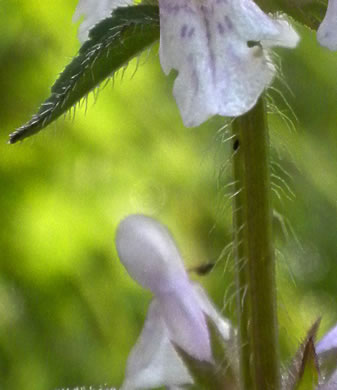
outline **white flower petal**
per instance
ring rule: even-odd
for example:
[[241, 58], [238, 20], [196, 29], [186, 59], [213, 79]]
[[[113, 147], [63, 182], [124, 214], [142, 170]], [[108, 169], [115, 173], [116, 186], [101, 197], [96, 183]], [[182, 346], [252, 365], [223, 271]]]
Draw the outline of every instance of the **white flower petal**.
[[218, 311], [210, 300], [204, 289], [198, 284], [194, 284], [194, 288], [196, 292], [198, 301], [200, 306], [202, 310], [213, 322], [217, 328], [222, 337], [224, 341], [230, 341], [234, 339], [233, 329], [229, 321], [224, 319]]
[[200, 305], [199, 299], [193, 286], [188, 280], [185, 285], [178, 288], [167, 293], [157, 296], [165, 323], [168, 329], [170, 339], [192, 357], [197, 360], [213, 362], [208, 329], [205, 316]]
[[294, 48], [298, 45], [300, 38], [298, 34], [292, 27], [287, 20], [280, 16], [278, 19], [274, 20], [274, 24], [278, 26], [278, 34], [275, 38], [271, 40], [270, 38], [262, 39], [261, 43], [264, 48], [268, 48], [276, 46], [288, 48]]
[[326, 14], [322, 22], [317, 31], [317, 38], [320, 44], [321, 45], [333, 51], [337, 51], [337, 0], [329, 0], [327, 9]]
[[279, 16], [276, 18], [272, 18], [264, 13], [252, 0], [237, 0], [232, 2], [232, 17], [237, 31], [245, 41], [261, 41], [262, 47], [271, 47], [278, 46], [290, 48], [296, 47], [299, 41], [299, 36], [297, 33], [283, 16]]
[[131, 0], [79, 0], [78, 4], [73, 17], [73, 21], [75, 22], [81, 18], [83, 15], [85, 19], [80, 26], [79, 31], [79, 40], [83, 43], [88, 37], [89, 30], [96, 24], [100, 21], [110, 16], [112, 10], [118, 7], [122, 6], [126, 6], [131, 4], [134, 2]]
[[225, 353], [227, 360], [230, 364], [231, 369], [239, 376], [238, 352], [237, 349], [235, 329], [232, 326], [230, 322], [222, 316], [214, 305], [209, 298], [207, 294], [203, 288], [198, 284], [194, 284], [195, 291], [196, 291], [200, 306], [203, 311], [209, 318], [213, 323], [222, 337], [222, 341], [225, 348]]
[[158, 302], [155, 299], [151, 304], [149, 310], [148, 315], [141, 334], [137, 342], [131, 352], [128, 359], [125, 380], [121, 390], [146, 389], [154, 388], [164, 386], [178, 386], [186, 384], [192, 384], [193, 380], [189, 374], [181, 359], [178, 355], [170, 341], [167, 328], [162, 317], [161, 310]]
[[230, 1], [231, 5], [231, 9], [230, 12], [233, 23], [235, 24], [235, 28], [244, 40], [259, 41], [267, 39], [274, 39], [278, 37], [279, 31], [277, 24], [268, 16], [251, 0], [236, 0]]
[[197, 126], [215, 114], [226, 116], [238, 116], [252, 108], [265, 87], [269, 85], [273, 78], [275, 69], [259, 44], [249, 47], [249, 41], [256, 41], [263, 40], [268, 41], [269, 45], [281, 45], [294, 47], [294, 38], [288, 43], [290, 29], [297, 38], [297, 34], [288, 25], [288, 36], [284, 35], [285, 25], [268, 17], [250, 0], [159, 0], [161, 25], [160, 54], [161, 65], [167, 75], [171, 69], [176, 69], [179, 73], [175, 81], [173, 93], [181, 113], [184, 124], [189, 127]]
[[151, 218], [143, 215], [130, 215], [121, 222], [118, 228], [116, 236], [116, 246], [121, 261], [132, 278], [139, 282], [143, 287], [151, 289], [156, 294], [161, 294], [176, 288], [181, 284], [185, 284], [188, 279], [180, 254], [173, 239], [168, 231], [163, 225]]

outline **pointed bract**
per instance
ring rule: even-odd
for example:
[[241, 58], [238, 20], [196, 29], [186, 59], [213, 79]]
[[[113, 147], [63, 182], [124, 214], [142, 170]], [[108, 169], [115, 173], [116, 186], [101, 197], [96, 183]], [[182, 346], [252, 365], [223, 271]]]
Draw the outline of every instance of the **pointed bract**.
[[317, 359], [317, 355], [315, 347], [315, 339], [321, 321], [319, 317], [308, 331], [305, 339], [298, 349], [283, 379], [283, 389], [300, 390], [307, 390], [316, 389], [316, 384], [318, 383], [319, 375], [319, 365]]

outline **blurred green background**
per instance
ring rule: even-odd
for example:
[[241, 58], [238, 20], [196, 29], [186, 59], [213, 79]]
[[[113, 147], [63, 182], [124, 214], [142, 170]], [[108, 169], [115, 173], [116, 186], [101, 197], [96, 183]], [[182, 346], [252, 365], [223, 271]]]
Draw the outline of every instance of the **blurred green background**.
[[[77, 26], [70, 23], [77, 1], [3, 0], [0, 4], [0, 142], [0, 216], [0, 390], [31, 388], [42, 390], [80, 386], [120, 386], [128, 353], [140, 332], [151, 296], [132, 281], [119, 263], [114, 246], [115, 229], [122, 217], [134, 212], [152, 215], [168, 225], [179, 245], [188, 267], [219, 259], [218, 264], [211, 275], [199, 279], [220, 308], [234, 321], [233, 266], [230, 253], [222, 250], [231, 243], [231, 186], [230, 149], [222, 118], [214, 118], [198, 129], [184, 129], [171, 92], [173, 77], [166, 78], [160, 70], [157, 46], [141, 57], [141, 63], [135, 75], [135, 61], [99, 94], [96, 105], [91, 95], [86, 115], [84, 108], [77, 110], [75, 119], [62, 119], [42, 133], [18, 145], [6, 145], [8, 134], [28, 119], [47, 96], [54, 80], [78, 49]], [[298, 49], [293, 51], [279, 50], [277, 60], [282, 70], [282, 79], [275, 81], [270, 97], [279, 111], [270, 113], [275, 209], [279, 212], [274, 224], [277, 250], [280, 332], [284, 364], [288, 361], [311, 324], [319, 316], [323, 317], [320, 335], [337, 321], [337, 270], [336, 263], [337, 181], [336, 177], [337, 159], [337, 55], [319, 47], [313, 34], [300, 28], [303, 39]]]

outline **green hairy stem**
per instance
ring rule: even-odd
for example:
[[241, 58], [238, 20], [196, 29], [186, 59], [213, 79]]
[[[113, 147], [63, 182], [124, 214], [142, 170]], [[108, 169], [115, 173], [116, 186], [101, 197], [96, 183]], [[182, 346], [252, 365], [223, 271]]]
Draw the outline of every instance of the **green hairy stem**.
[[238, 313], [238, 324], [241, 386], [242, 390], [278, 390], [280, 386], [280, 372], [278, 350], [278, 342], [274, 253], [272, 241], [272, 208], [270, 195], [269, 142], [265, 106], [262, 97], [253, 109], [233, 122], [233, 172], [236, 189], [233, 204], [235, 252], [237, 277]]

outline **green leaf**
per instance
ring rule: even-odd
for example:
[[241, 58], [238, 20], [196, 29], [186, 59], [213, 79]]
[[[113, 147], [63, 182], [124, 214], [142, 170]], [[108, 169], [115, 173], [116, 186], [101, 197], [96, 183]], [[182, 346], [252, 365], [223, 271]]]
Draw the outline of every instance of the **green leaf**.
[[320, 322], [319, 318], [310, 329], [304, 342], [301, 344], [291, 365], [288, 372], [288, 379], [284, 388], [287, 390], [315, 390], [319, 382], [319, 367], [318, 360], [315, 349], [315, 340]]
[[327, 6], [327, 0], [256, 0], [256, 3], [266, 12], [282, 12], [288, 15], [292, 18], [297, 22], [310, 28], [316, 31], [325, 14]]
[[111, 16], [98, 24], [91, 30], [89, 38], [83, 45], [78, 54], [65, 69], [51, 89], [51, 96], [43, 103], [38, 112], [32, 119], [10, 135], [9, 143], [14, 143], [38, 132], [65, 113], [85, 97], [103, 81], [112, 75], [136, 56], [159, 39], [159, 11], [157, 6], [146, 5], [117, 8]]

